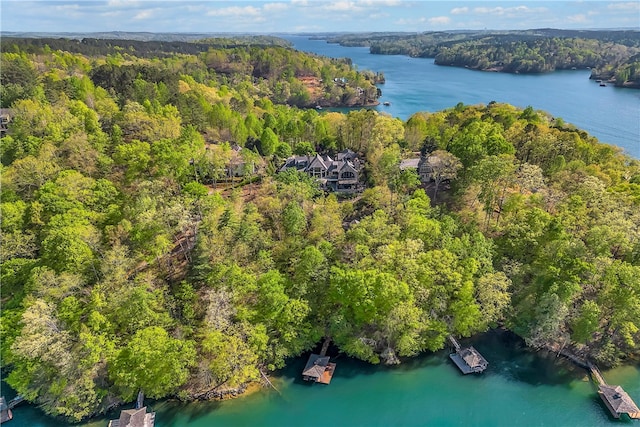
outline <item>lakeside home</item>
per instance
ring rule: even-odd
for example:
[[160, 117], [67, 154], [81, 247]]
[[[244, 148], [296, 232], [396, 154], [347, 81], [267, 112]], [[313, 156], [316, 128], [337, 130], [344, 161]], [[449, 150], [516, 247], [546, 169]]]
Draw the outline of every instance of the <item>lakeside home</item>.
[[361, 189], [360, 178], [360, 174], [362, 167], [361, 161], [353, 151], [347, 149], [338, 153], [335, 160], [328, 155], [302, 156], [293, 156], [288, 158], [278, 171], [282, 172], [289, 169], [295, 169], [305, 173], [311, 177], [318, 179], [323, 189], [328, 191], [339, 192], [355, 192]]

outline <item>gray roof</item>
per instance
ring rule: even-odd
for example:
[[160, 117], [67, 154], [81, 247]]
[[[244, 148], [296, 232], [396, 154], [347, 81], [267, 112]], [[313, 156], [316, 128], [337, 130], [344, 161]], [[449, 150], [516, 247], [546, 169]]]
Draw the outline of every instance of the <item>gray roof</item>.
[[311, 354], [303, 371], [303, 375], [316, 378], [320, 378], [325, 371], [329, 363], [330, 358], [327, 356], [322, 357], [317, 354]]
[[402, 170], [411, 169], [417, 169], [420, 161], [420, 158], [409, 158], [411, 159], [406, 159], [401, 161], [399, 168]]
[[640, 410], [635, 404], [629, 395], [623, 390], [621, 386], [600, 385], [599, 389], [614, 410], [618, 413], [638, 413]]
[[149, 413], [146, 412], [146, 407], [142, 407], [138, 409], [132, 409], [122, 410], [119, 419], [110, 421], [109, 427], [153, 427], [155, 423], [155, 412]]

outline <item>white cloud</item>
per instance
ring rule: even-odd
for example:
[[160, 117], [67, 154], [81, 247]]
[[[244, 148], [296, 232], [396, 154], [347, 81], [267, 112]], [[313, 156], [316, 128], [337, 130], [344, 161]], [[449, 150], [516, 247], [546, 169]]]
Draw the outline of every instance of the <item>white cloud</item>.
[[569, 22], [576, 23], [585, 23], [590, 22], [590, 21], [585, 14], [575, 14], [577, 15], [568, 16], [567, 18]]
[[607, 8], [611, 10], [623, 10], [640, 11], [640, 3], [636, 2], [617, 2], [608, 5]]
[[355, 1], [345, 0], [339, 0], [341, 1], [323, 2], [318, 1], [312, 4], [319, 5], [324, 10], [338, 12], [364, 12], [368, 10], [374, 11], [378, 11], [385, 7], [401, 6], [402, 1], [398, 0], [359, 0]]
[[256, 16], [260, 15], [260, 9], [252, 6], [239, 7], [237, 6], [224, 7], [226, 8], [216, 9], [211, 10], [206, 14], [209, 16], [217, 16], [230, 17], [235, 16], [239, 17], [248, 16]]
[[469, 12], [469, 8], [467, 7], [456, 7], [450, 11], [451, 14], [456, 15], [461, 14], [465, 14]]
[[141, 6], [141, 2], [137, 1], [127, 0], [108, 0], [106, 5], [110, 8], [136, 8]]
[[451, 23], [451, 19], [449, 17], [445, 16], [440, 16], [438, 17], [434, 17], [430, 18], [427, 20], [429, 24], [436, 25], [447, 25]]
[[152, 9], [147, 9], [145, 10], [140, 11], [132, 18], [135, 20], [144, 20], [148, 19], [153, 16], [154, 12]]
[[357, 4], [368, 7], [377, 6], [397, 6], [401, 4], [401, 0], [358, 0]]
[[421, 18], [412, 19], [408, 19], [402, 18], [394, 21], [394, 24], [404, 26], [413, 26], [413, 25], [425, 23], [427, 19], [423, 17], [419, 17]]
[[513, 16], [525, 14], [538, 13], [546, 12], [548, 10], [544, 7], [530, 8], [521, 4], [521, 6], [507, 7], [500, 7], [500, 6], [491, 8], [487, 7], [477, 7], [472, 10], [477, 14], [482, 14], [502, 16]]
[[328, 11], [349, 12], [355, 12], [360, 11], [363, 9], [352, 1], [339, 1], [337, 2], [325, 3], [322, 8]]
[[283, 11], [289, 8], [288, 4], [284, 3], [267, 3], [263, 6], [263, 10], [267, 12], [272, 12]]
[[309, 1], [307, 0], [291, 0], [291, 4], [295, 6], [307, 6], [309, 5]]
[[123, 15], [123, 12], [121, 11], [111, 11], [107, 12], [104, 12], [99, 15], [106, 18], [110, 18], [119, 16]]

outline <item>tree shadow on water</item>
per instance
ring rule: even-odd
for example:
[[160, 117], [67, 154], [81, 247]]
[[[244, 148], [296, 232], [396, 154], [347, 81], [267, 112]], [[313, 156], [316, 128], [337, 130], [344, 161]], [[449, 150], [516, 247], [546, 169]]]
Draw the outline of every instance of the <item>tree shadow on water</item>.
[[173, 425], [177, 424], [179, 420], [186, 418], [189, 423], [206, 416], [219, 409], [222, 404], [221, 401], [184, 402], [174, 400], [169, 400], [157, 405], [151, 405], [150, 410], [156, 410], [156, 419], [161, 420], [163, 425]]
[[509, 380], [526, 383], [533, 386], [550, 385], [563, 385], [569, 388], [571, 382], [585, 377], [588, 373], [585, 369], [577, 366], [555, 353], [544, 350], [535, 350], [526, 346], [524, 340], [512, 332], [502, 329], [495, 329], [468, 339], [463, 339], [459, 341], [463, 347], [473, 345], [485, 358], [490, 363], [484, 375], [500, 375]]

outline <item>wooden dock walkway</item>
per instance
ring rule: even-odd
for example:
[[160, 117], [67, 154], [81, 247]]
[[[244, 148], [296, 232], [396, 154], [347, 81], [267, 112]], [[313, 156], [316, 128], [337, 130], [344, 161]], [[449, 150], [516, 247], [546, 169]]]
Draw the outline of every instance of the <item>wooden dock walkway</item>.
[[320, 356], [322, 357], [326, 356], [327, 351], [331, 341], [331, 339], [330, 337], [326, 337], [322, 347], [321, 349]]
[[460, 351], [461, 347], [460, 345], [455, 338], [451, 335], [449, 335], [448, 338], [452, 345], [453, 345], [456, 352]]
[[598, 368], [594, 365], [592, 363], [588, 363], [588, 367], [591, 375], [596, 381], [599, 385], [607, 385], [607, 384], [602, 375], [602, 374]]
[[16, 406], [24, 401], [24, 397], [19, 395], [17, 395], [8, 402], [7, 405], [8, 409], [12, 409], [16, 407]]

